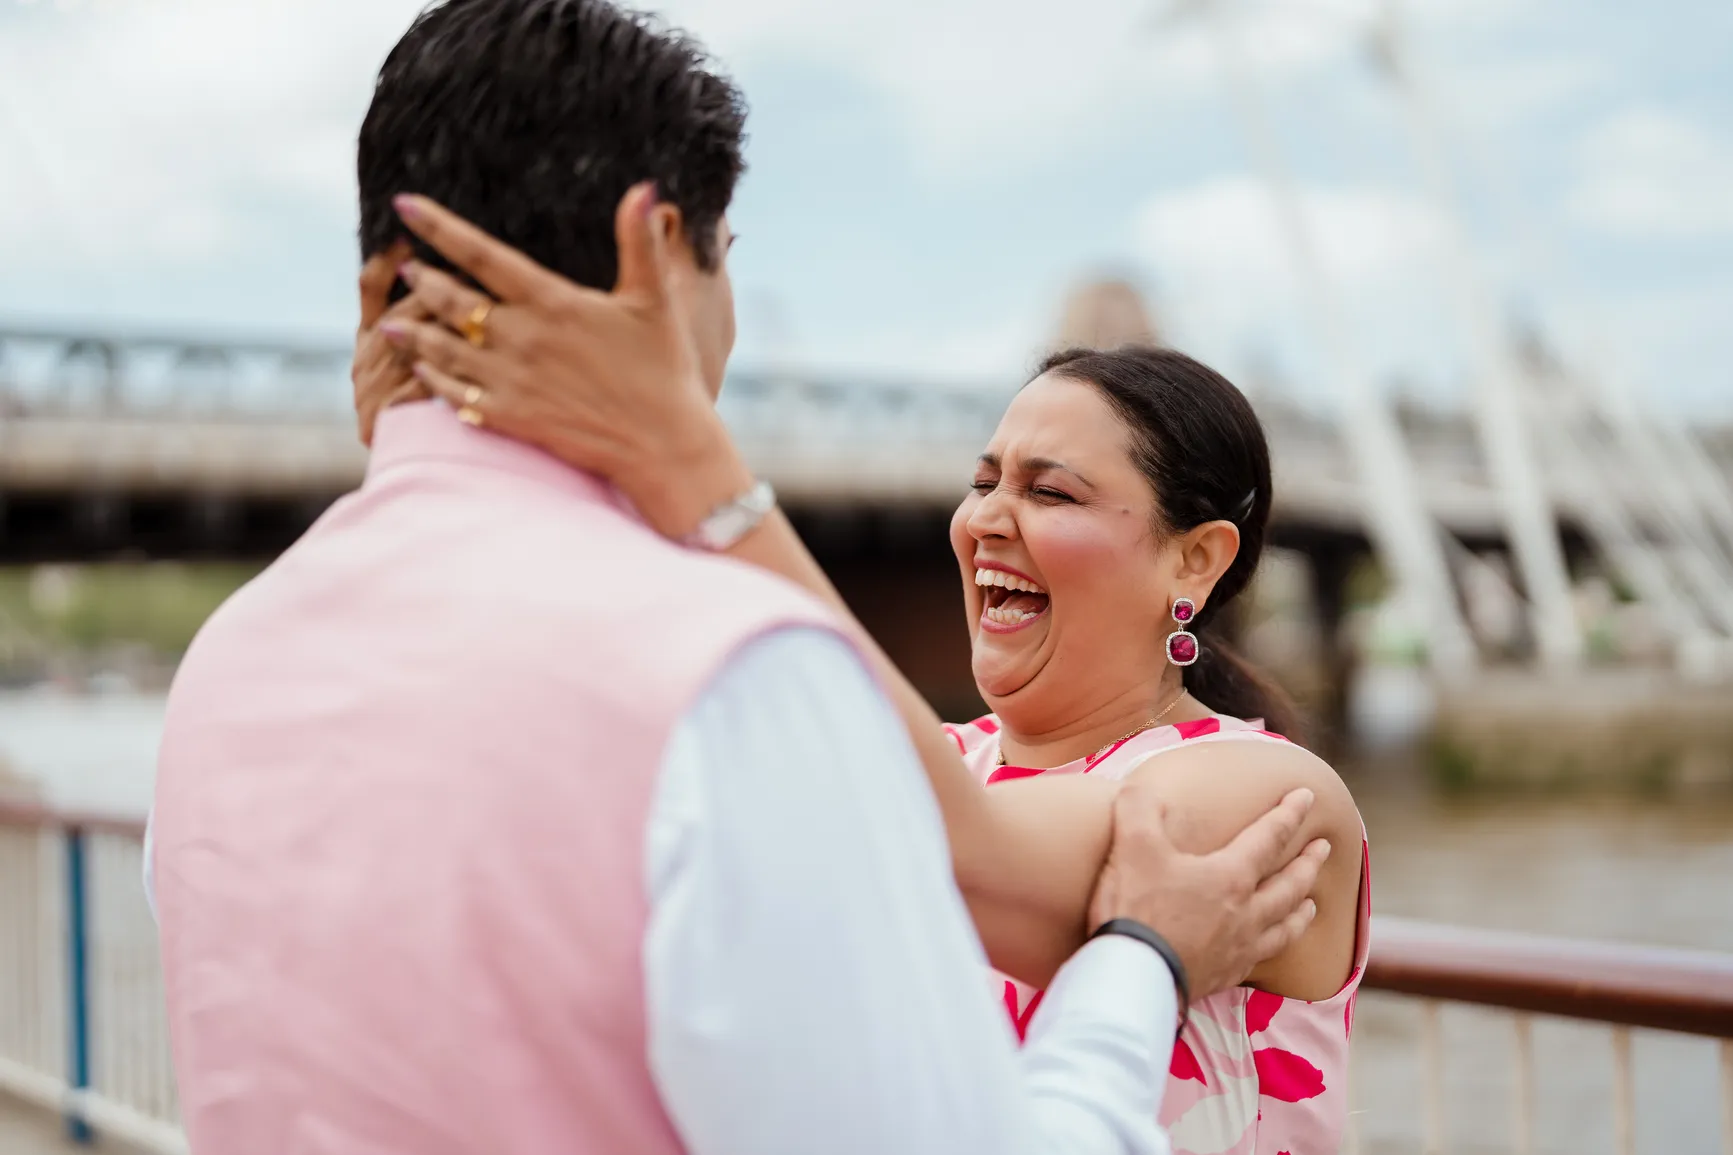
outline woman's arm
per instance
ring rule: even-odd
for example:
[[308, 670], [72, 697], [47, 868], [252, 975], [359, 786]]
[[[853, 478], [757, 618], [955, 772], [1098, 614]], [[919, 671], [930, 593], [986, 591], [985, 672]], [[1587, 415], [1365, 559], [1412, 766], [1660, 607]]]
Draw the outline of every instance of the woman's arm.
[[[422, 198], [399, 198], [399, 208], [409, 228], [493, 293], [497, 302], [428, 267], [411, 263], [401, 271], [416, 300], [446, 326], [392, 320], [380, 328], [389, 342], [414, 355], [417, 375], [433, 394], [477, 408], [489, 429], [538, 445], [566, 462], [612, 479], [659, 532], [679, 539], [720, 504], [745, 492], [753, 480], [705, 390], [678, 299], [670, 290], [666, 238], [679, 232], [667, 206], [646, 207], [651, 190], [641, 185], [623, 198], [616, 220], [621, 282], [611, 294], [578, 287]], [[1110, 847], [1112, 784], [1081, 778], [1030, 781], [986, 791], [975, 782], [932, 709], [858, 623], [784, 516], [775, 513], [733, 548], [732, 555], [793, 581], [830, 605], [853, 635], [908, 727], [945, 819], [957, 878], [993, 965], [1031, 983], [1045, 984], [1085, 935], [1088, 901]], [[487, 338], [479, 346], [454, 335], [483, 306]]]

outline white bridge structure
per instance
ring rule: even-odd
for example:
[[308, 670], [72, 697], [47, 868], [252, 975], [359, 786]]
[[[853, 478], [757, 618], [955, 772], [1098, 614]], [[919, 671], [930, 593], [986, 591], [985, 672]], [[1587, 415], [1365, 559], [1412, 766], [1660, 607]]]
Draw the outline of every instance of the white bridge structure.
[[[237, 519], [261, 505], [279, 510], [290, 538], [333, 498], [357, 485], [366, 463], [348, 400], [348, 350], [260, 341], [221, 341], [0, 327], [0, 559], [222, 553]], [[1597, 566], [1650, 607], [1676, 647], [1681, 667], [1708, 677], [1726, 668], [1733, 618], [1733, 444], [1713, 450], [1688, 432], [1597, 406], [1555, 365], [1533, 352], [1524, 358], [1523, 404], [1545, 419], [1531, 421], [1533, 461], [1555, 546], [1578, 566]], [[722, 408], [750, 458], [794, 510], [813, 515], [875, 509], [931, 517], [952, 509], [1009, 396], [1009, 388], [973, 389], [737, 374], [724, 389]], [[1353, 428], [1270, 398], [1260, 405], [1277, 468], [1276, 539], [1305, 551], [1374, 548], [1392, 575], [1404, 568], [1388, 551], [1403, 540], [1429, 540], [1458, 575], [1472, 553], [1509, 548], [1509, 511], [1475, 424], [1464, 417], [1388, 410], [1393, 450], [1416, 483], [1416, 523], [1394, 538], [1376, 531], [1380, 480], [1352, 450]], [[1455, 596], [1440, 612], [1461, 621]]]

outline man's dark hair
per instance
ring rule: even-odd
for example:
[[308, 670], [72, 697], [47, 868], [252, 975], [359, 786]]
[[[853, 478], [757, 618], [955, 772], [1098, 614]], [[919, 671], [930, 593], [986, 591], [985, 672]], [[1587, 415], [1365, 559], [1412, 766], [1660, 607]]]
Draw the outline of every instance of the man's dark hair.
[[[653, 178], [660, 198], [679, 207], [701, 268], [717, 267], [716, 228], [743, 168], [744, 100], [694, 41], [602, 0], [450, 0], [421, 12], [383, 64], [359, 138], [360, 243], [364, 259], [408, 235], [392, 206], [393, 195], [425, 194], [570, 279], [597, 288], [612, 288], [618, 267], [613, 218], [620, 199], [633, 184]], [[446, 264], [417, 242], [418, 258]]]

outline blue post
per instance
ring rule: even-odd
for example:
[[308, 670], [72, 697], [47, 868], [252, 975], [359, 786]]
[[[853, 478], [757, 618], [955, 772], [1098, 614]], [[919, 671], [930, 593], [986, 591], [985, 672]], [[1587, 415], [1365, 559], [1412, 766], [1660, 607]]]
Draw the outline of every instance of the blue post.
[[[68, 1048], [68, 1084], [75, 1092], [89, 1087], [90, 1052], [89, 945], [85, 833], [75, 826], [66, 832], [68, 1004], [69, 1033]], [[75, 1109], [66, 1114], [67, 1135], [76, 1144], [87, 1145], [93, 1142], [94, 1136], [88, 1124]]]

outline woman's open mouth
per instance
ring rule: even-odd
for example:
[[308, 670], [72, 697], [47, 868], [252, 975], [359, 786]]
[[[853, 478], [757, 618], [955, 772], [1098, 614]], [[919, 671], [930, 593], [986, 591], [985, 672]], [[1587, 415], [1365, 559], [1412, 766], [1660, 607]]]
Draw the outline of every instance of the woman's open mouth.
[[1011, 632], [1026, 626], [1044, 615], [1050, 605], [1049, 594], [1041, 587], [1032, 581], [1000, 569], [976, 568], [975, 584], [983, 589], [982, 627], [993, 632]]

